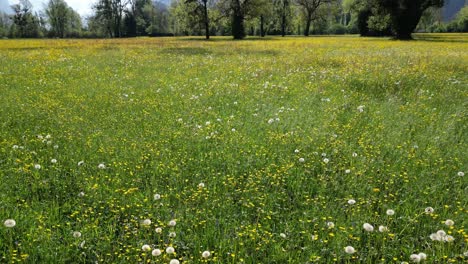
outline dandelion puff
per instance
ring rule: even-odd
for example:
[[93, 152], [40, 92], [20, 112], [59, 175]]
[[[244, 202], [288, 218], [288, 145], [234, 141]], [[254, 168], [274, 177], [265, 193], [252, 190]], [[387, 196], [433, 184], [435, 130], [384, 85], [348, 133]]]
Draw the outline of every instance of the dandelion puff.
[[158, 233], [162, 233], [162, 228], [158, 227], [156, 229], [155, 227], [155, 232]]
[[364, 107], [366, 106], [361, 105], [357, 107], [357, 110], [362, 113], [364, 111]]
[[176, 259], [172, 259], [169, 263], [170, 264], [180, 264], [180, 261]]
[[175, 238], [176, 237], [176, 233], [174, 232], [170, 232], [169, 235], [170, 238]]
[[380, 225], [382, 226], [379, 226], [378, 231], [379, 229], [379, 232], [383, 233], [384, 232], [388, 232], [389, 228], [388, 230], [388, 227], [384, 226]]
[[52, 163], [54, 164], [57, 163], [57, 159], [52, 159], [51, 162]]
[[152, 256], [155, 256], [156, 257], [161, 255], [162, 253], [160, 249], [155, 249], [151, 252]]
[[98, 169], [105, 169], [106, 168], [105, 164], [101, 163], [98, 165]]
[[441, 237], [445, 237], [447, 235], [445, 231], [443, 230], [438, 230], [436, 233], [437, 235]]
[[301, 163], [305, 162], [305, 159], [303, 158], [299, 158], [298, 162], [299, 161]]
[[82, 232], [76, 231], [73, 232], [73, 237], [76, 238], [80, 238], [82, 234], [80, 233]]
[[17, 145], [13, 145], [13, 147], [12, 148], [16, 150], [17, 149], [20, 147]]
[[280, 233], [280, 237], [285, 238], [287, 237], [285, 233]]
[[326, 165], [327, 164], [329, 163], [329, 159], [328, 158], [324, 158], [323, 161]]
[[330, 229], [335, 227], [335, 224], [332, 222], [328, 222], [326, 223], [328, 228], [330, 228]]
[[411, 254], [410, 256], [410, 260], [415, 263], [419, 263], [421, 260], [420, 256], [417, 254]]
[[152, 221], [150, 219], [147, 219], [143, 220], [141, 224], [145, 226], [147, 226], [151, 225]]
[[81, 248], [83, 248], [86, 242], [85, 240], [81, 242], [79, 246]]
[[41, 169], [41, 165], [37, 164], [35, 164], [34, 167], [36, 170], [40, 170]]
[[209, 251], [205, 251], [202, 253], [202, 257], [205, 258], [209, 258], [211, 254]]
[[274, 122], [274, 118], [273, 120], [272, 118], [268, 120], [268, 124], [272, 124]]
[[452, 236], [448, 235], [444, 237], [444, 241], [447, 242], [452, 242], [456, 239]]
[[357, 157], [359, 155], [355, 152], [353, 152], [352, 155], [352, 157]]
[[348, 174], [352, 171], [350, 169], [346, 169], [345, 172], [347, 174]]
[[200, 189], [205, 187], [205, 184], [202, 182], [198, 184], [198, 188], [200, 188]]
[[428, 214], [432, 214], [434, 212], [434, 208], [430, 207], [426, 207], [428, 208], [425, 208], [425, 213]]
[[354, 254], [355, 252], [355, 251], [354, 247], [350, 246], [346, 246], [344, 249], [344, 251], [348, 254]]
[[157, 200], [161, 199], [161, 198], [160, 194], [155, 194], [153, 198], [155, 199], [153, 200]]
[[83, 192], [81, 192], [77, 195], [80, 197], [84, 197], [85, 195], [85, 193]]
[[84, 160], [80, 161], [76, 164], [79, 166], [80, 166], [84, 165], [84, 161], [82, 161]]
[[386, 212], [387, 215], [389, 216], [393, 216], [395, 213], [395, 211], [391, 209], [388, 209]]
[[365, 223], [364, 222], [363, 227], [367, 232], [371, 232], [375, 229], [374, 228], [371, 224], [367, 223]]
[[146, 244], [142, 246], [142, 250], [146, 252], [146, 251], [150, 251], [151, 249], [152, 248], [148, 245]]
[[8, 219], [4, 221], [4, 226], [10, 228], [14, 227], [15, 225], [16, 227], [16, 221], [12, 219]]
[[169, 254], [173, 254], [175, 251], [176, 250], [172, 247], [170, 246], [166, 248], [166, 253]]
[[463, 177], [465, 175], [463, 171], [459, 171], [457, 174], [458, 176]]
[[169, 226], [174, 227], [176, 225], [176, 221], [175, 220], [171, 220], [168, 224]]
[[422, 252], [418, 254], [421, 260], [426, 260], [427, 258], [427, 254], [426, 254]]
[[442, 239], [443, 238], [436, 233], [433, 233], [429, 236], [431, 240], [436, 241], [441, 241]]
[[449, 226], [449, 227], [454, 225], [454, 221], [450, 219], [448, 219], [445, 221], [445, 225]]
[[295, 149], [294, 152], [295, 153], [299, 153], [301, 151], [299, 149]]
[[354, 205], [356, 202], [354, 199], [350, 199], [346, 202], [350, 205]]

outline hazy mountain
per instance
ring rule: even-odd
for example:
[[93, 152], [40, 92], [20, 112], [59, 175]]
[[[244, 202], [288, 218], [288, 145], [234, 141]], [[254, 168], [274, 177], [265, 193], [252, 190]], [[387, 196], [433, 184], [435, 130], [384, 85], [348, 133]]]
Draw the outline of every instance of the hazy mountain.
[[456, 15], [463, 6], [468, 5], [468, 1], [466, 0], [445, 0], [445, 3], [443, 9], [442, 7], [442, 12], [443, 20], [445, 21], [449, 21], [455, 18]]

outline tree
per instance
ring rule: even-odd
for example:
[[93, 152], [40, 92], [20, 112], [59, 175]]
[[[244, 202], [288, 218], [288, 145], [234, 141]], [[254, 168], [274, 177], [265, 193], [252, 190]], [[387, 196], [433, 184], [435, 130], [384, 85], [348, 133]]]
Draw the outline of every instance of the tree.
[[11, 6], [13, 10], [14, 14], [12, 18], [13, 20], [13, 24], [10, 30], [10, 35], [14, 37], [31, 38], [41, 37], [41, 22], [37, 16], [32, 13], [32, 7], [31, 3], [27, 0], [20, 0], [19, 3]]
[[310, 31], [311, 22], [315, 20], [320, 18], [320, 16], [317, 16], [317, 12], [320, 7], [324, 4], [326, 3], [330, 3], [334, 0], [296, 0], [296, 3], [300, 6], [301, 6], [304, 12], [305, 20], [306, 23], [304, 31], [304, 36], [308, 36]]
[[290, 0], [275, 0], [274, 2], [275, 8], [279, 16], [279, 22], [280, 26], [281, 34], [284, 37], [286, 34], [286, 32], [288, 24], [288, 17], [289, 19], [291, 13], [290, 4]]
[[104, 27], [109, 37], [122, 37], [122, 27], [123, 15], [125, 8], [129, 3], [129, 0], [99, 0], [93, 7], [96, 13], [95, 20], [100, 22], [102, 27]]
[[259, 0], [223, 0], [218, 3], [219, 7], [223, 14], [231, 18], [231, 33], [234, 39], [242, 39], [246, 37], [245, 28], [245, 19], [247, 18], [256, 17], [258, 14], [259, 8], [261, 1]]
[[52, 33], [53, 31], [54, 36], [62, 38], [65, 36], [70, 19], [70, 15], [69, 8], [67, 4], [64, 0], [49, 0], [49, 1], [45, 9], [45, 13], [48, 19], [50, 25]]
[[392, 29], [394, 31], [396, 39], [407, 40], [412, 39], [411, 35], [417, 26], [419, 22], [424, 11], [430, 7], [442, 7], [444, 3], [444, 0], [381, 0], [376, 2], [378, 6], [383, 8], [390, 16]]
[[193, 14], [198, 15], [196, 16], [200, 17], [201, 22], [204, 26], [205, 34], [205, 38], [208, 40], [210, 37], [210, 27], [209, 23], [208, 6], [208, 0], [186, 0], [186, 3], [191, 4], [189, 3], [193, 3], [195, 8], [192, 10]]

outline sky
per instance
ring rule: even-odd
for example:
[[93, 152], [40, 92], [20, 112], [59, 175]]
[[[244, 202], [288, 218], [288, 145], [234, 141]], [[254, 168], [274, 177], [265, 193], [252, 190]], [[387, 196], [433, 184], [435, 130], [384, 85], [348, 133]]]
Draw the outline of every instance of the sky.
[[[66, 3], [76, 11], [83, 17], [92, 14], [91, 6], [98, 0], [65, 0]], [[34, 10], [38, 11], [42, 10], [44, 5], [49, 1], [47, 0], [29, 0], [33, 6]], [[18, 0], [9, 0], [10, 5], [15, 4], [19, 2]]]

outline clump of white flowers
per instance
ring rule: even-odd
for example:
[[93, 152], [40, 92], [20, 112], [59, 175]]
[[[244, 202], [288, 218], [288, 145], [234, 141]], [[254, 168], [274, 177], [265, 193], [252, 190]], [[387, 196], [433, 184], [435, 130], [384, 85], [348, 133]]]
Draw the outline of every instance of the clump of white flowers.
[[434, 212], [434, 208], [430, 207], [426, 207], [428, 208], [425, 208], [425, 213], [428, 214], [432, 214]]
[[106, 168], [105, 164], [101, 163], [98, 165], [98, 169], [105, 169]]
[[350, 199], [346, 202], [350, 205], [354, 205], [356, 202], [354, 199]]
[[347, 254], [354, 254], [356, 252], [354, 248], [355, 247], [350, 246], [346, 246], [344, 249]]
[[205, 258], [209, 258], [211, 254], [210, 251], [205, 251], [202, 253], [202, 257]]
[[445, 225], [449, 226], [449, 227], [454, 225], [454, 221], [450, 219], [447, 219], [445, 222], [444, 221]]
[[371, 224], [367, 223], [364, 223], [363, 226], [364, 230], [368, 232], [372, 232], [374, 229], [374, 228]]
[[146, 219], [142, 221], [141, 224], [145, 226], [147, 226], [151, 225], [152, 221], [150, 219]]
[[160, 249], [154, 249], [151, 253], [152, 255], [156, 257], [156, 256], [160, 256], [162, 253]]
[[384, 232], [388, 232], [389, 228], [388, 230], [388, 227], [381, 225], [380, 225], [378, 229], [380, 233], [381, 231], [383, 233]]
[[170, 246], [166, 248], [166, 253], [169, 254], [173, 254], [175, 251], [176, 250], [172, 247]]
[[305, 160], [304, 158], [299, 158], [299, 160], [298, 161], [302, 163], [306, 161]]
[[393, 216], [395, 213], [395, 211], [391, 209], [388, 209], [386, 212], [387, 215], [389, 216]]
[[465, 175], [463, 171], [459, 171], [457, 174], [458, 176], [463, 177]]
[[202, 182], [198, 184], [198, 188], [202, 189], [203, 188], [205, 187], [205, 184]]
[[80, 238], [82, 234], [80, 233], [82, 232], [76, 231], [73, 232], [73, 237], [78, 238]]
[[160, 194], [155, 194], [153, 198], [155, 199], [153, 200], [157, 200], [161, 199], [161, 198]]
[[146, 251], [150, 251], [151, 249], [152, 248], [148, 245], [146, 244], [142, 246], [142, 250], [146, 252]]
[[171, 220], [168, 224], [169, 226], [174, 227], [176, 225], [176, 221], [175, 220]]
[[12, 219], [8, 219], [4, 221], [4, 226], [10, 228], [14, 227], [15, 225], [16, 227], [16, 221]]
[[330, 228], [330, 229], [335, 227], [335, 224], [332, 222], [328, 222], [326, 223], [328, 228]]
[[433, 233], [429, 236], [431, 240], [435, 241], [446, 242], [453, 242], [455, 240], [453, 236], [447, 235], [445, 231], [444, 230], [440, 230], [435, 233]]

